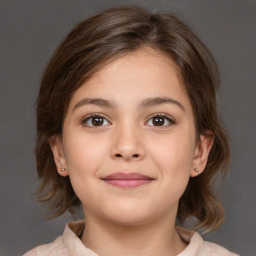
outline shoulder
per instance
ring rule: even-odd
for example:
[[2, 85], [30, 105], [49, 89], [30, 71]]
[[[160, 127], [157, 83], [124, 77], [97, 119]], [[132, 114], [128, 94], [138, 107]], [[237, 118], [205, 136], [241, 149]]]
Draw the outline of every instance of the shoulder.
[[66, 256], [74, 255], [78, 256], [82, 255], [87, 256], [98, 256], [94, 252], [84, 246], [79, 237], [81, 234], [85, 226], [84, 221], [74, 221], [76, 222], [67, 223], [64, 231], [63, 235], [58, 237], [54, 242], [36, 247], [25, 254], [22, 256], [53, 256], [57, 255]]
[[240, 256], [237, 254], [233, 253], [229, 251], [225, 248], [221, 246], [214, 243], [209, 242], [205, 241], [204, 241], [200, 247], [199, 246], [198, 256], [207, 256], [205, 255], [214, 256]]
[[65, 247], [63, 243], [63, 238], [64, 237], [60, 236], [54, 242], [47, 244], [41, 245], [29, 251], [22, 256], [44, 256], [57, 255], [61, 255], [65, 256], [69, 255], [69, 254]]
[[203, 239], [199, 233], [192, 231], [182, 227], [176, 227], [179, 234], [183, 241], [184, 241], [188, 244], [184, 251], [179, 254], [178, 256], [240, 256], [237, 254], [233, 253], [229, 251], [223, 247], [214, 243], [208, 242], [203, 240]]
[[57, 255], [66, 256], [70, 255], [71, 250], [73, 252], [76, 250], [80, 249], [84, 247], [78, 237], [83, 229], [84, 225], [84, 221], [74, 221], [76, 222], [67, 223], [64, 231], [62, 236], [60, 236], [54, 241], [48, 244], [41, 245], [29, 251], [22, 256], [50, 256]]

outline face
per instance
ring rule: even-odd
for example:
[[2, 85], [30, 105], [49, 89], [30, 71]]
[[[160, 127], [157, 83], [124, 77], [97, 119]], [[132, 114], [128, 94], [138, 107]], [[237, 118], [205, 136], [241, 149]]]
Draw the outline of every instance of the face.
[[[149, 48], [143, 48], [118, 59], [109, 64], [81, 86], [74, 94], [69, 105], [63, 128], [63, 136], [53, 136], [50, 142], [59, 174], [63, 176], [69, 175], [73, 187], [83, 206], [85, 216], [101, 218], [110, 221], [130, 225], [147, 222], [167, 215], [175, 218], [179, 199], [183, 193], [191, 176], [195, 176], [203, 171], [211, 145], [211, 141], [203, 136], [197, 142], [192, 108], [190, 102], [180, 78], [178, 69], [173, 61], [160, 53]], [[194, 169], [199, 168], [199, 173]], [[66, 168], [64, 172], [59, 170]]]

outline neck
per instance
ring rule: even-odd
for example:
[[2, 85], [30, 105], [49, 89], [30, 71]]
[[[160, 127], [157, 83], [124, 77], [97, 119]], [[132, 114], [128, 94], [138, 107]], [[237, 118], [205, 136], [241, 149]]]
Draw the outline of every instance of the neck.
[[108, 221], [90, 218], [87, 214], [86, 221], [86, 227], [81, 239], [85, 246], [101, 256], [115, 256], [138, 255], [142, 256], [144, 255], [151, 256], [155, 255], [168, 256], [176, 255], [185, 249], [186, 245], [182, 240], [175, 228], [175, 220], [173, 221], [169, 218], [159, 220], [139, 225], [122, 225]]

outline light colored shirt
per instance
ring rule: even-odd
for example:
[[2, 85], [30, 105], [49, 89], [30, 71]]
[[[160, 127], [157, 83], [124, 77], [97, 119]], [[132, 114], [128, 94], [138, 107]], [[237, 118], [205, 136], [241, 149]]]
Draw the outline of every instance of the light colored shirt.
[[[67, 224], [64, 231], [63, 235], [57, 238], [54, 242], [36, 247], [22, 256], [55, 256], [59, 255], [64, 256], [98, 256], [97, 254], [88, 248], [86, 248], [82, 242], [79, 237], [82, 233], [84, 228], [85, 222], [83, 221], [76, 221]], [[188, 244], [186, 248], [179, 254], [176, 256], [240, 256], [230, 252], [224, 248], [216, 244], [209, 242], [204, 241], [200, 235], [196, 232], [177, 226], [177, 230], [181, 238]]]

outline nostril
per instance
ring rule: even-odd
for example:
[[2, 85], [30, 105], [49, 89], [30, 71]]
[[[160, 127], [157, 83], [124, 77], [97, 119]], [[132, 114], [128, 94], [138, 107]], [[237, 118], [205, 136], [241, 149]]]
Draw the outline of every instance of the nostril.
[[[123, 158], [122, 154], [115, 154], [115, 157], [121, 158], [122, 156]], [[133, 154], [132, 157], [134, 158], [138, 158], [139, 156], [139, 154]]]

